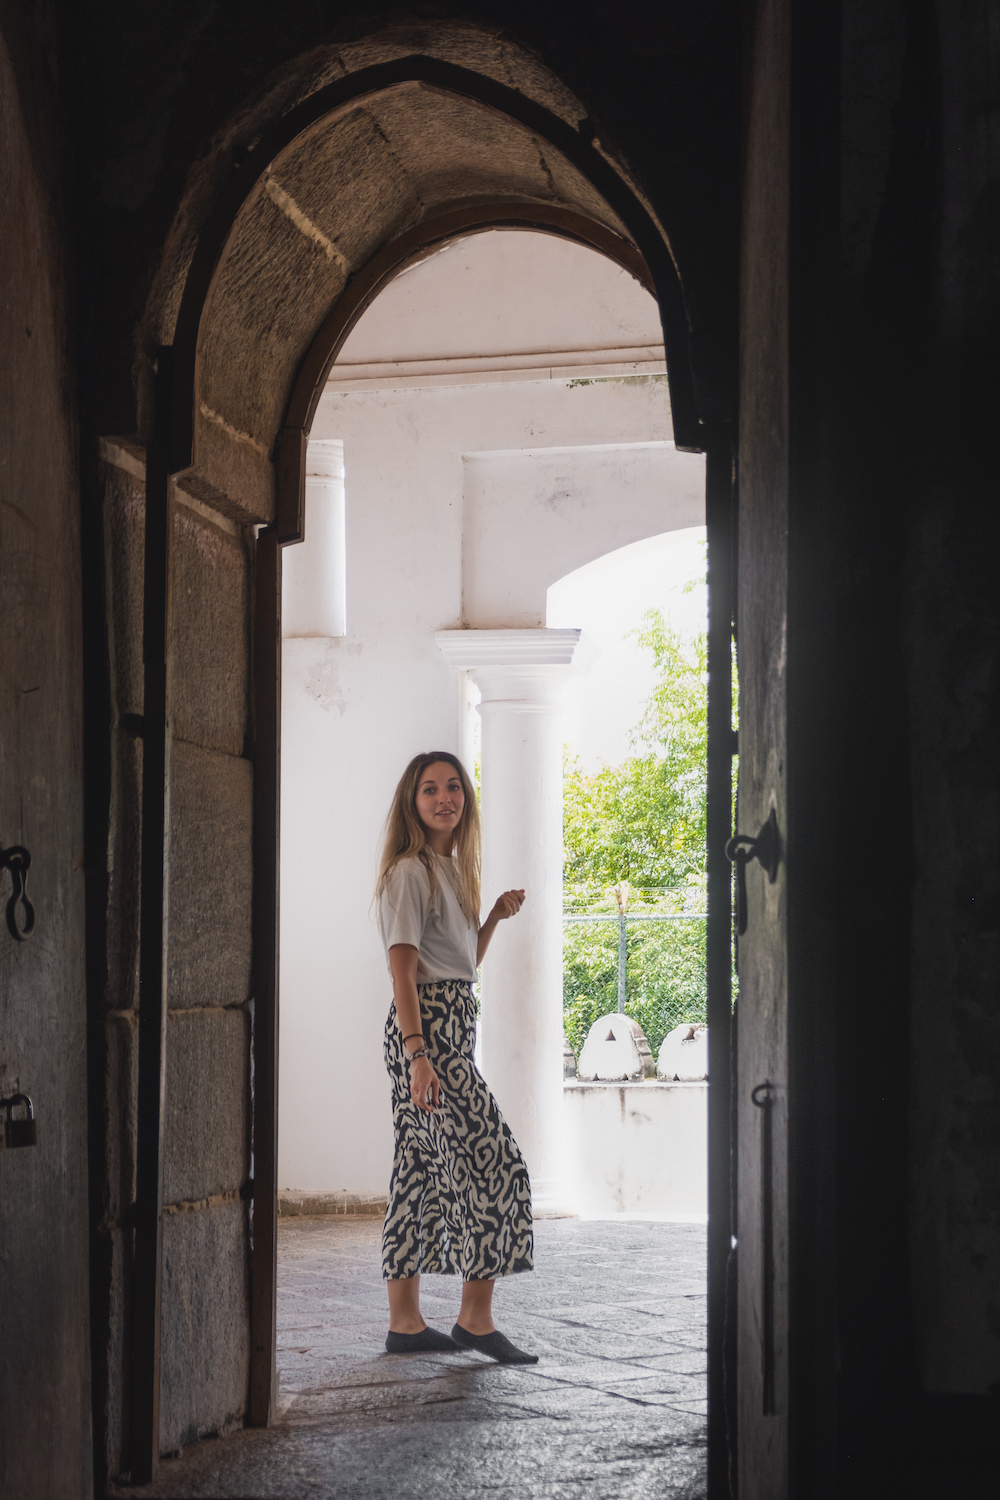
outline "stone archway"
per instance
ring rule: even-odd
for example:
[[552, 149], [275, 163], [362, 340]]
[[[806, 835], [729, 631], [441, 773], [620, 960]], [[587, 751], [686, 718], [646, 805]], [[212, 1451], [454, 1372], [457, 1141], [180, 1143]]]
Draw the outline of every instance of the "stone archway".
[[[242, 1369], [249, 1372], [249, 1419], [265, 1426], [274, 1411], [274, 1346], [279, 630], [281, 545], [301, 538], [305, 440], [325, 373], [354, 321], [391, 276], [449, 236], [508, 223], [568, 236], [611, 256], [656, 292], [664, 321], [677, 446], [697, 446], [680, 287], [664, 231], [572, 97], [532, 59], [506, 49], [501, 83], [493, 41], [468, 28], [451, 30], [437, 56], [410, 56], [394, 42], [372, 42], [338, 53], [356, 64], [335, 81], [319, 81], [233, 161], [231, 175], [156, 287], [144, 336], [157, 339], [156, 372], [143, 397], [153, 430], [145, 455], [144, 744], [135, 1274], [132, 1300], [130, 1465], [133, 1481], [152, 1474], [160, 1452], [234, 1420]], [[252, 950], [239, 956], [250, 977], [243, 1012], [253, 1020], [253, 1176], [165, 1205], [163, 1181], [184, 1179], [183, 1158], [198, 1153], [179, 1120], [192, 1096], [200, 1038], [213, 1008], [197, 976], [188, 975], [186, 1052], [172, 1050], [175, 962], [194, 932], [205, 934], [189, 907], [177, 859], [193, 846], [192, 825], [230, 861], [247, 846], [227, 836], [235, 824], [252, 844], [253, 891], [238, 894], [240, 923], [252, 898]], [[243, 746], [217, 743], [176, 707], [206, 693], [195, 654], [180, 658], [174, 644], [210, 626], [177, 539], [192, 515], [238, 539], [225, 564], [209, 557], [199, 586], [254, 597], [241, 669], [252, 705]], [[235, 1331], [227, 1343], [229, 1396], [189, 1378], [198, 1339], [212, 1338], [198, 1314], [221, 1275], [229, 1301], [211, 1314]], [[179, 1229], [190, 1206], [232, 1215], [230, 1238]], [[233, 1045], [222, 1070], [210, 1076], [221, 1097], [237, 1097], [235, 1075], [252, 1067], [242, 1044]], [[249, 1198], [254, 1200], [249, 1282], [239, 1267], [247, 1252]], [[210, 903], [221, 873], [208, 870], [201, 899]]]

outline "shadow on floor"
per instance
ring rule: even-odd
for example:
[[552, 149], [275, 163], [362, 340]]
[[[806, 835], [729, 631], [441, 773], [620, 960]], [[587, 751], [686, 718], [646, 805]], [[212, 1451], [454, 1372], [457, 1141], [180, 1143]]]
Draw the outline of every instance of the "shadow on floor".
[[[705, 1229], [699, 1226], [635, 1221], [542, 1220], [536, 1227], [536, 1272], [503, 1280], [495, 1291], [495, 1321], [516, 1343], [542, 1356], [534, 1368], [503, 1368], [475, 1355], [389, 1356], [381, 1352], [387, 1324], [380, 1268], [378, 1220], [317, 1218], [281, 1221], [279, 1236], [279, 1422], [274, 1428], [205, 1440], [163, 1464], [156, 1485], [121, 1493], [168, 1500], [409, 1500], [414, 1497], [505, 1500], [586, 1496], [590, 1500], [697, 1500], [705, 1494]], [[427, 1277], [421, 1302], [428, 1322], [448, 1332], [457, 1311], [459, 1286], [454, 1278]]]

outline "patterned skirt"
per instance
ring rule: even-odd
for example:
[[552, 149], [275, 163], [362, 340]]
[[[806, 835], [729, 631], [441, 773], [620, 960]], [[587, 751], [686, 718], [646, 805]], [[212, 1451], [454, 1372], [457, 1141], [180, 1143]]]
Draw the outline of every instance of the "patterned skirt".
[[455, 1274], [467, 1279], [492, 1279], [533, 1268], [533, 1235], [529, 1177], [521, 1153], [473, 1059], [477, 1005], [470, 981], [445, 980], [418, 986], [423, 1033], [428, 1054], [441, 1083], [440, 1106], [435, 1114], [419, 1110], [410, 1097], [409, 1067], [393, 1005], [385, 1027], [384, 1059], [391, 1079], [395, 1148], [389, 1199], [383, 1233], [383, 1274], [386, 1279], [403, 1279], [422, 1273]]

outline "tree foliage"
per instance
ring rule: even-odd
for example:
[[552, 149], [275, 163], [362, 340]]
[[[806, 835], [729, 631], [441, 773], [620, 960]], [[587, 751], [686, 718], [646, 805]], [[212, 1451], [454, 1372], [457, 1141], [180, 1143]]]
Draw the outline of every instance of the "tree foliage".
[[703, 885], [705, 868], [707, 711], [707, 650], [704, 636], [686, 639], [668, 625], [660, 611], [647, 611], [637, 635], [640, 645], [651, 652], [657, 674], [655, 687], [631, 740], [640, 753], [588, 776], [574, 756], [566, 761], [564, 785], [565, 882], [569, 896], [626, 882], [633, 887], [671, 889]]
[[[659, 610], [647, 611], [636, 634], [639, 644], [653, 655], [655, 686], [631, 739], [635, 753], [618, 766], [604, 766], [589, 776], [575, 757], [567, 756], [564, 784], [565, 896], [569, 911], [616, 914], [615, 887], [627, 887], [629, 912], [671, 914], [704, 910], [707, 791], [707, 645], [704, 636], [686, 638], [671, 627]], [[655, 1053], [665, 1033], [679, 1022], [705, 1019], [705, 921], [688, 919], [628, 924], [627, 1012], [640, 1022]], [[577, 1054], [593, 1021], [617, 1008], [618, 924], [611, 921], [567, 925], [564, 956], [564, 1008], [567, 1036]]]
[[[705, 921], [692, 918], [674, 922], [629, 924], [627, 928], [627, 1013], [639, 1022], [655, 1056], [667, 1032], [680, 1022], [697, 1023], [705, 1020]], [[572, 1049], [578, 1057], [592, 1023], [617, 1009], [618, 925], [610, 922], [573, 925], [566, 929], [564, 956], [564, 1027]]]

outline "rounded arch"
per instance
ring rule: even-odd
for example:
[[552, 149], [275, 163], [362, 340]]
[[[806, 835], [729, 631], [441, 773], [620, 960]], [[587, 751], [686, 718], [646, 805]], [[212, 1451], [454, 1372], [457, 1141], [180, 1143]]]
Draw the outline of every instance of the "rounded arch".
[[[253, 908], [252, 913], [254, 1228], [251, 1256], [250, 1421], [265, 1426], [274, 1410], [278, 849], [281, 545], [302, 535], [301, 494], [306, 434], [325, 373], [354, 322], [390, 277], [445, 238], [505, 226], [567, 236], [610, 256], [649, 287], [661, 308], [676, 446], [699, 448], [681, 284], [665, 232], [634, 181], [577, 100], [528, 53], [518, 53], [480, 29], [443, 28], [439, 57], [372, 39], [358, 45], [340, 77], [325, 81], [234, 153], [213, 205], [194, 234], [176, 230], [193, 248], [174, 257], [154, 295], [178, 311], [146, 318], [166, 349], [157, 373], [146, 467], [143, 730], [143, 834], [139, 1140], [142, 1213], [137, 1217], [132, 1477], [152, 1475], [158, 1450], [159, 1200], [162, 1188], [163, 1088], [164, 787], [169, 784], [172, 735], [166, 665], [171, 637], [172, 475], [179, 488], [243, 526], [262, 527], [252, 553]], [[421, 28], [427, 46], [435, 28]]]
[[679, 447], [700, 447], [692, 394], [687, 328], [679, 278], [664, 230], [623, 166], [615, 161], [580, 104], [577, 121], [562, 89], [558, 114], [534, 75], [529, 86], [512, 87], [483, 72], [438, 57], [416, 54], [370, 64], [317, 90], [267, 129], [252, 147], [235, 156], [227, 182], [200, 231], [185, 280], [174, 329], [168, 466], [198, 495], [239, 522], [273, 522], [280, 492], [282, 539], [300, 535], [292, 493], [317, 382], [357, 317], [391, 276], [446, 237], [504, 225], [566, 235], [609, 255], [655, 293], [663, 322], [674, 425]]

